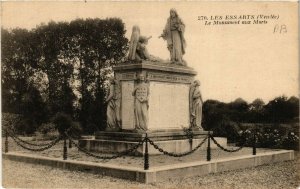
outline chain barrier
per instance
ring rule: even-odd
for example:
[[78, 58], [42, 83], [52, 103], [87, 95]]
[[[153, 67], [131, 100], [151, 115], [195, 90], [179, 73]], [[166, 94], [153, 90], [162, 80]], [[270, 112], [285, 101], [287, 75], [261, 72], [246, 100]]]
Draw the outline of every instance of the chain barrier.
[[215, 140], [213, 136], [210, 136], [210, 137], [215, 144], [221, 149], [224, 151], [229, 152], [235, 152], [239, 151], [243, 148], [245, 147], [242, 145], [236, 149], [228, 149], [222, 146]]
[[51, 145], [54, 141], [58, 140], [61, 136], [59, 136], [50, 142], [49, 143], [37, 144], [31, 143], [27, 141], [23, 140], [18, 137], [13, 133], [12, 133], [7, 130], [6, 130], [9, 135], [13, 138], [13, 137], [21, 143], [21, 142], [27, 145], [29, 145], [39, 147], [43, 147]]
[[115, 159], [129, 154], [133, 152], [141, 145], [145, 142], [146, 138], [141, 141], [130, 149], [126, 150], [122, 152], [120, 152], [113, 156], [101, 156], [94, 154], [83, 148], [79, 147], [79, 146], [66, 132], [66, 135], [74, 146], [80, 151], [84, 153], [89, 156], [99, 159], [109, 160], [111, 159]]
[[164, 154], [165, 155], [171, 156], [174, 157], [181, 157], [191, 154], [201, 147], [204, 144], [208, 137], [205, 137], [195, 148], [190, 151], [182, 153], [177, 154], [175, 153], [168, 152], [164, 150], [154, 143], [151, 139], [147, 138], [147, 139], [152, 146], [160, 152]]
[[58, 143], [62, 138], [62, 136], [59, 137], [50, 143], [49, 144], [49, 145], [42, 148], [34, 149], [35, 148], [30, 148], [26, 146], [19, 141], [13, 136], [11, 136], [12, 138], [18, 145], [27, 150], [34, 151], [43, 151], [48, 149], [52, 147]]

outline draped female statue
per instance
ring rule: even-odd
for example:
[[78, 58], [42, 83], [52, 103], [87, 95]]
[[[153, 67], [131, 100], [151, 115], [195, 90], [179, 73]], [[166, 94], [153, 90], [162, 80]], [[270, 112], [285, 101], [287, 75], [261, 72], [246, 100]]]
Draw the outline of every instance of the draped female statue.
[[177, 11], [175, 9], [171, 9], [170, 12], [170, 16], [167, 21], [166, 25], [160, 37], [167, 41], [167, 47], [170, 52], [170, 54], [171, 62], [182, 65], [186, 65], [185, 61], [183, 59], [183, 55], [185, 54], [185, 50], [186, 44], [184, 36], [185, 25], [184, 24], [178, 15]]
[[200, 82], [199, 80], [195, 80], [192, 84], [190, 88], [189, 96], [190, 100], [190, 118], [191, 128], [195, 128], [202, 129], [201, 123], [202, 121], [202, 109], [203, 101], [202, 96], [200, 90]]
[[110, 84], [106, 99], [107, 107], [107, 126], [106, 130], [109, 131], [117, 131], [121, 129], [120, 107], [120, 102], [121, 98], [119, 82], [113, 78], [109, 78]]

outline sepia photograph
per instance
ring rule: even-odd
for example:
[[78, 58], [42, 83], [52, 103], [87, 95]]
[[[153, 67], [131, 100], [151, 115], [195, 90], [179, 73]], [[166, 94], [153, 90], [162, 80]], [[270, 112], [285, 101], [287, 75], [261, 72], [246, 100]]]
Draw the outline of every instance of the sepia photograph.
[[239, 188], [248, 189], [264, 188], [277, 189], [292, 189], [300, 187], [299, 118], [299, 1], [85, 1], [1, 1], [1, 133], [2, 139], [1, 184], [2, 188], [74, 188], [173, 189], [177, 188], [188, 189], [235, 189]]

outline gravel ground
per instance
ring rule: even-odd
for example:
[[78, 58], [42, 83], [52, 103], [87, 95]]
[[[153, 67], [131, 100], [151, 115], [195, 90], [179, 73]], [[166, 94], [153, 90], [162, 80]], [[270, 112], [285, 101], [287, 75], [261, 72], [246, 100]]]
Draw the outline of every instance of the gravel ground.
[[[154, 188], [208, 188], [212, 189], [217, 188], [273, 188], [296, 188], [300, 182], [300, 177], [297, 171], [300, 167], [300, 159], [298, 153], [296, 153], [297, 160], [262, 166], [254, 168], [233, 171], [181, 179], [174, 178], [162, 183], [148, 184], [148, 185], [130, 181], [105, 176], [73, 171], [62, 170], [40, 165], [27, 164], [20, 162], [16, 162], [5, 159], [3, 161], [3, 187], [8, 188], [121, 188]], [[172, 158], [165, 156], [150, 156], [150, 166], [167, 164], [172, 163], [199, 160], [199, 158], [205, 158], [203, 154], [196, 154], [183, 158]], [[116, 164], [124, 164], [134, 166], [142, 166], [143, 160], [141, 157], [125, 157], [108, 162]], [[62, 158], [61, 150], [62, 144], [57, 145], [56, 150], [48, 150], [39, 154], [41, 155]], [[74, 147], [68, 151], [71, 159], [85, 159], [89, 161], [97, 161], [94, 159], [90, 159], [77, 151]], [[212, 152], [214, 158], [218, 158], [236, 153], [224, 153], [218, 150]], [[9, 143], [10, 151], [20, 151], [21, 149], [15, 145], [11, 140]], [[243, 154], [251, 154], [251, 149], [246, 148], [237, 153]]]
[[299, 167], [299, 160], [297, 165], [294, 161], [285, 162], [253, 168], [201, 176], [192, 177], [183, 179], [174, 178], [167, 181], [148, 185], [126, 180], [125, 180], [99, 175], [74, 171], [68, 171], [40, 165], [29, 164], [20, 162], [16, 162], [5, 159], [3, 161], [3, 187], [8, 188], [109, 188], [113, 189], [117, 188], [121, 188], [125, 189], [130, 188], [145, 188], [149, 189], [168, 188], [190, 188], [188, 189], [203, 188], [215, 189], [224, 188], [240, 188], [251, 189], [258, 188], [283, 189], [296, 188], [299, 184], [299, 175], [297, 175], [297, 166]]

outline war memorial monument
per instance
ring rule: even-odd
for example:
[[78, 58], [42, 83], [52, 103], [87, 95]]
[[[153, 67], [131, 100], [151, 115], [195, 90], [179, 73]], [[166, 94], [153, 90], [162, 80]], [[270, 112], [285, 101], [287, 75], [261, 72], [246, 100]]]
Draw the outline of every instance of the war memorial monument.
[[[139, 26], [133, 26], [130, 42], [128, 58], [127, 62], [118, 65], [113, 68], [114, 73], [114, 77], [110, 79], [110, 86], [106, 100], [107, 104], [107, 126], [106, 131], [97, 132], [95, 136], [95, 140], [81, 140], [80, 145], [92, 151], [105, 152], [119, 152], [129, 149], [143, 139], [147, 133], [148, 136], [163, 148], [171, 152], [180, 153], [193, 148], [194, 144], [198, 144], [207, 135], [207, 131], [204, 131], [201, 125], [202, 115], [202, 106], [203, 102], [200, 90], [200, 81], [195, 80], [196, 72], [193, 68], [189, 67], [187, 62], [182, 58], [185, 53], [186, 42], [184, 36], [185, 25], [175, 10], [171, 9], [169, 17], [160, 37], [167, 42], [167, 47], [170, 53], [170, 60], [163, 60], [150, 54], [147, 49], [147, 45], [150, 38], [142, 35]], [[191, 141], [187, 137], [187, 131], [191, 131], [195, 135]], [[160, 152], [150, 148], [149, 154], [155, 154]], [[140, 153], [143, 153], [144, 149], [144, 145], [136, 150]]]
[[[164, 28], [158, 28], [161, 32], [159, 39], [165, 41], [165, 46], [157, 46], [158, 49], [167, 48], [169, 52], [169, 59], [165, 60], [150, 53], [147, 46], [152, 36], [143, 35], [143, 29], [136, 25], [132, 27], [128, 53], [124, 62], [113, 66], [113, 74], [110, 78], [105, 102], [106, 106], [106, 130], [96, 132], [94, 136], [76, 136], [72, 129], [72, 121], [63, 116], [55, 124], [62, 126], [57, 137], [49, 141], [38, 144], [33, 141], [27, 141], [20, 138], [9, 128], [4, 128], [4, 157], [10, 160], [42, 165], [75, 171], [81, 171], [103, 175], [98, 178], [104, 175], [146, 183], [152, 183], [165, 181], [171, 178], [180, 180], [183, 178], [227, 171], [256, 167], [262, 165], [286, 161], [295, 159], [294, 150], [272, 149], [257, 147], [258, 136], [256, 128], [239, 133], [242, 139], [240, 143], [232, 144], [227, 146], [227, 137], [214, 137], [211, 131], [205, 130], [202, 126], [202, 110], [203, 100], [200, 88], [201, 82], [196, 79], [197, 73], [184, 58], [186, 52], [185, 25], [175, 9], [171, 9], [169, 17]], [[9, 148], [9, 138], [17, 145], [30, 153]], [[55, 144], [63, 144], [57, 148]], [[249, 143], [245, 143], [247, 136]]]

